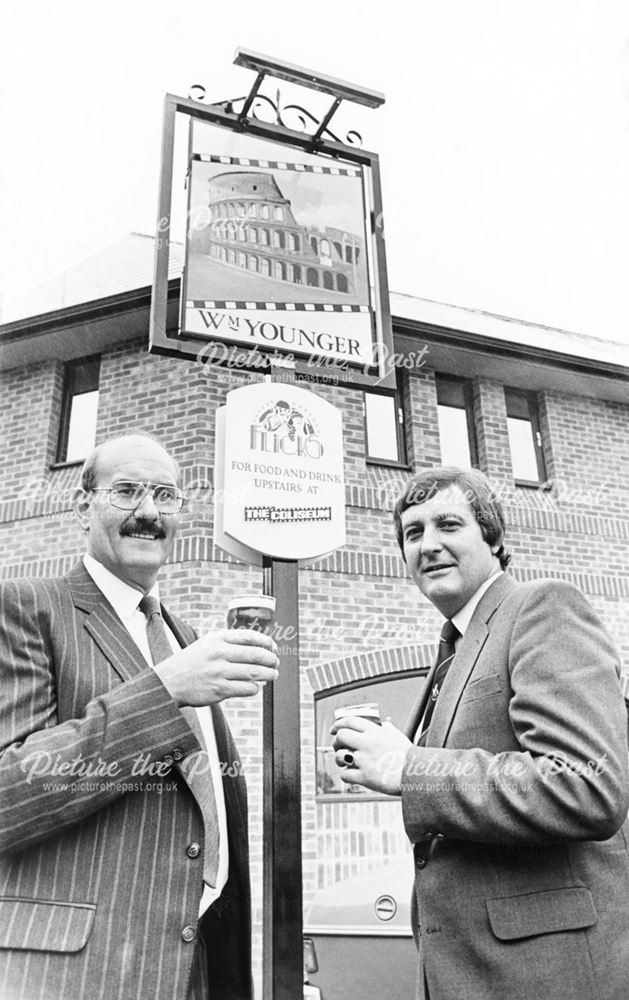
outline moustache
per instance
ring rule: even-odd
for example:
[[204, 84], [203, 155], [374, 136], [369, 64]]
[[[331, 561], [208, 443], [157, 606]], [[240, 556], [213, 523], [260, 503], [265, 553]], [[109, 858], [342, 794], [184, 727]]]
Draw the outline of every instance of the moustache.
[[162, 524], [157, 522], [146, 519], [138, 519], [134, 518], [131, 520], [125, 521], [120, 528], [120, 534], [127, 536], [132, 534], [145, 532], [154, 534], [156, 538], [164, 538], [166, 533]]

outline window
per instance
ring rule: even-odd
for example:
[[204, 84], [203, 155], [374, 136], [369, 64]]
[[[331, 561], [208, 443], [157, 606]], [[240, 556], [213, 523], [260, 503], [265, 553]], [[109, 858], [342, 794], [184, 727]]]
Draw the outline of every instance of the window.
[[523, 485], [538, 485], [546, 480], [546, 474], [539, 421], [537, 402], [534, 394], [520, 390], [505, 388], [505, 396], [509, 441], [514, 478], [517, 483]]
[[354, 797], [366, 795], [389, 799], [358, 785], [347, 785], [340, 779], [340, 771], [335, 762], [330, 729], [334, 721], [334, 711], [340, 707], [365, 703], [377, 703], [381, 719], [390, 718], [392, 723], [400, 728], [404, 728], [410, 712], [421, 690], [428, 670], [424, 669], [413, 673], [389, 674], [372, 678], [358, 685], [350, 685], [327, 692], [315, 699], [316, 751], [316, 796], [349, 796]]
[[95, 441], [99, 385], [99, 373], [100, 361], [99, 357], [80, 358], [65, 365], [64, 388], [56, 462], [77, 462], [85, 459], [94, 446]]
[[366, 446], [366, 459], [374, 462], [403, 464], [407, 462], [403, 407], [401, 403], [402, 397], [402, 386], [400, 369], [396, 371], [397, 389], [395, 393], [380, 393], [364, 391], [364, 402]]
[[471, 383], [467, 380], [443, 375], [436, 375], [438, 422], [442, 464], [466, 468], [478, 465], [474, 426]]

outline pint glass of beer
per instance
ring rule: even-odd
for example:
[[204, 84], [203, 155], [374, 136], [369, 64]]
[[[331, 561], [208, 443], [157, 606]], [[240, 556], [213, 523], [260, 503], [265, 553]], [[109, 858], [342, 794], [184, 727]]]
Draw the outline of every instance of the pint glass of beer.
[[250, 593], [237, 595], [228, 602], [227, 625], [229, 629], [251, 629], [267, 634], [271, 633], [275, 612], [275, 598], [269, 595]]
[[381, 721], [379, 707], [377, 703], [361, 703], [350, 705], [342, 706], [334, 710], [334, 721], [351, 716], [355, 716], [367, 719], [381, 726]]

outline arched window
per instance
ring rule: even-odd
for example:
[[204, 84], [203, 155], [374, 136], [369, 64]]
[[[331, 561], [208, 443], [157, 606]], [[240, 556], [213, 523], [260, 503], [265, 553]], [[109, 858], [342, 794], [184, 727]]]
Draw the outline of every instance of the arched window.
[[260, 210], [260, 217], [263, 219], [270, 219], [270, 212], [268, 204], [262, 204]]
[[300, 252], [300, 240], [298, 235], [292, 232], [287, 234], [288, 248], [291, 251], [296, 252]]
[[347, 263], [352, 263], [353, 254], [352, 252], [352, 248], [350, 245], [346, 245], [345, 250], [345, 259]]
[[298, 265], [293, 265], [293, 282], [297, 284], [302, 284], [302, 268]]
[[330, 257], [331, 253], [330, 244], [327, 239], [322, 239], [320, 242], [320, 251], [321, 255], [326, 257]]
[[334, 286], [333, 277], [331, 273], [327, 271], [323, 271], [323, 288], [333, 290]]
[[258, 270], [258, 262], [255, 256], [250, 255], [248, 265], [250, 271], [257, 272]]
[[269, 245], [269, 229], [260, 229], [259, 233], [260, 237], [259, 241], [261, 245]]
[[267, 258], [261, 258], [260, 261], [259, 273], [265, 276], [269, 276], [270, 272], [270, 267], [269, 262]]
[[348, 284], [347, 277], [343, 274], [339, 273], [337, 276], [337, 289], [339, 292], [348, 293]]
[[282, 206], [276, 205], [273, 209], [273, 217], [274, 221], [283, 222], [283, 210]]
[[273, 266], [273, 273], [274, 277], [279, 279], [284, 280], [285, 276], [285, 269], [283, 263], [279, 261], [276, 261]]
[[313, 287], [319, 287], [319, 281], [318, 274], [316, 269], [311, 267], [307, 269], [307, 275], [306, 282], [308, 286]]
[[258, 243], [258, 230], [254, 227], [249, 227], [249, 238], [250, 242], [254, 243]]
[[246, 214], [245, 205], [239, 202], [236, 206], [236, 213], [238, 217], [245, 217]]
[[285, 233], [281, 230], [275, 230], [273, 233], [273, 247], [284, 249], [285, 247]]
[[316, 237], [312, 236], [310, 238], [310, 242], [313, 252], [318, 255], [318, 241]]
[[338, 255], [341, 260], [343, 259], [343, 251], [341, 243], [337, 241], [334, 241], [333, 245]]
[[238, 255], [238, 265], [241, 267], [246, 268], [247, 264], [247, 260], [246, 255], [244, 252], [239, 252]]

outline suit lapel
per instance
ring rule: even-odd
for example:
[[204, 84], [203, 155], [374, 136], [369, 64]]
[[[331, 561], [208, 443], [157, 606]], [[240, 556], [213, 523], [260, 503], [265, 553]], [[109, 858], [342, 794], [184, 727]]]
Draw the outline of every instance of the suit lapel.
[[172, 614], [161, 604], [162, 617], [183, 649], [196, 640], [197, 636], [193, 628]]
[[223, 787], [227, 817], [230, 849], [241, 872], [248, 871], [248, 841], [247, 794], [241, 761], [222, 710], [219, 705], [212, 705], [211, 710], [219, 758], [223, 771]]
[[[246, 787], [242, 775], [241, 762], [222, 709], [217, 703], [210, 707], [220, 766], [223, 774], [222, 782], [228, 823], [230, 850], [238, 861], [238, 866], [241, 872], [246, 871], [248, 863], [247, 838], [247, 808]], [[173, 615], [162, 606], [163, 618], [183, 648], [197, 639], [197, 635], [191, 627]]]
[[146, 661], [113, 608], [96, 585], [81, 562], [70, 572], [66, 578], [75, 606], [88, 614], [83, 624], [86, 630], [123, 681], [131, 679], [146, 668]]
[[444, 746], [459, 702], [489, 634], [490, 628], [489, 623], [495, 612], [515, 584], [511, 577], [503, 573], [486, 591], [475, 610], [469, 625], [459, 644], [456, 654], [445, 679], [442, 690], [437, 700], [426, 742], [430, 746]]

